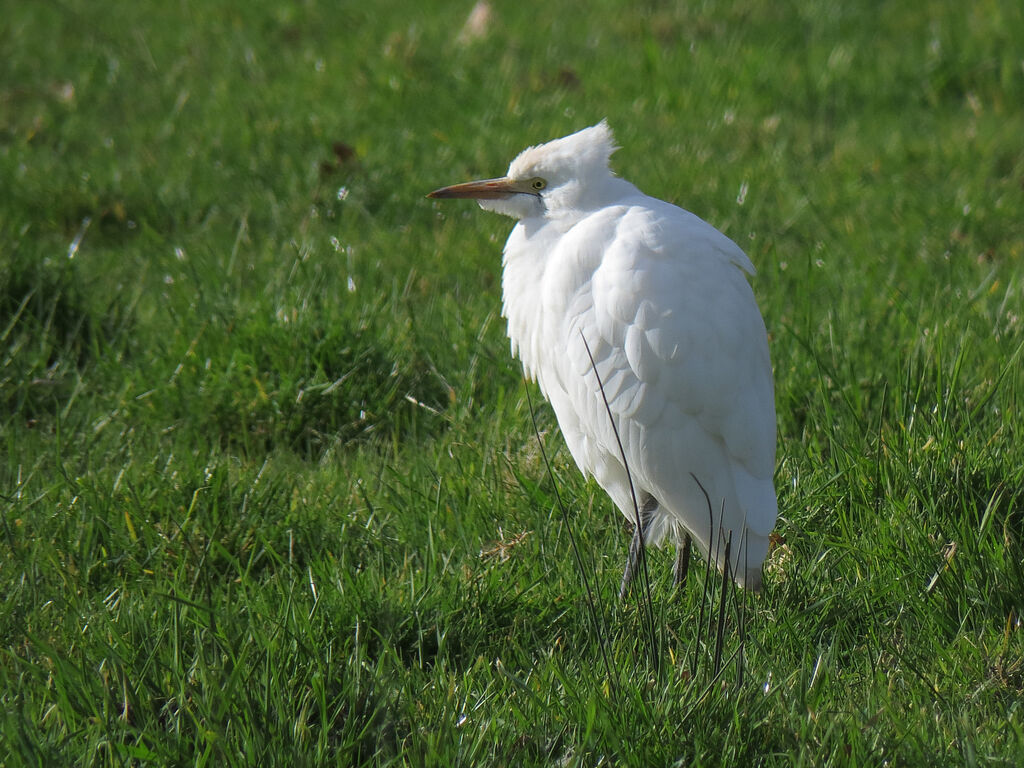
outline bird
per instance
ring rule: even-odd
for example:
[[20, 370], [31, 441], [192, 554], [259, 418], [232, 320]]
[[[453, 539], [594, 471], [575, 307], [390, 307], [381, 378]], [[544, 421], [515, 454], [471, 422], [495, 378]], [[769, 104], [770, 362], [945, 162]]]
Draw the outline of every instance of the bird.
[[675, 544], [674, 582], [684, 584], [693, 541], [703, 557], [740, 586], [758, 592], [778, 510], [774, 478], [776, 439], [774, 385], [766, 327], [748, 278], [756, 274], [750, 259], [733, 240], [691, 212], [645, 194], [610, 170], [610, 157], [618, 148], [606, 119], [573, 134], [527, 148], [513, 159], [505, 176], [442, 187], [427, 194], [434, 199], [475, 199], [481, 208], [517, 219], [504, 247], [502, 262], [502, 309], [513, 354], [551, 405], [569, 452], [584, 476], [592, 476], [634, 528], [619, 594], [625, 600], [646, 547]]

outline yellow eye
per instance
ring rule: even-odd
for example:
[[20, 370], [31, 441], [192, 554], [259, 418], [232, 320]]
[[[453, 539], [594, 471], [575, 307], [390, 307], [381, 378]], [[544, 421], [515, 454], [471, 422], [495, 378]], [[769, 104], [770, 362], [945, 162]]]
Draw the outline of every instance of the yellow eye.
[[538, 177], [531, 180], [530, 184], [533, 190], [538, 191], [538, 192], [546, 188], [547, 184], [546, 180]]

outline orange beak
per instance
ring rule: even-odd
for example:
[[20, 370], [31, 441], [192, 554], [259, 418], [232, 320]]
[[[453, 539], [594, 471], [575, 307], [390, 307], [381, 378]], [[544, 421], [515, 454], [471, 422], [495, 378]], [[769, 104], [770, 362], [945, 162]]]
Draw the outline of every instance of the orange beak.
[[531, 187], [527, 181], [518, 181], [505, 177], [500, 178], [472, 181], [445, 187], [430, 192], [426, 197], [438, 199], [457, 199], [461, 198], [476, 199], [503, 199], [515, 194], [537, 194], [536, 190]]

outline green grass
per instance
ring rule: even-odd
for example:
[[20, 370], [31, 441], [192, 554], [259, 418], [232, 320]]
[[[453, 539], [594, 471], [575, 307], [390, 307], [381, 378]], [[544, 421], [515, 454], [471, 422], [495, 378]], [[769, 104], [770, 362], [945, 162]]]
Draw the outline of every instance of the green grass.
[[[0, 760], [4, 765], [1024, 765], [1024, 153], [1024, 13], [1016, 2], [838, 3], [498, 3], [483, 39], [456, 39], [472, 3], [116, 2], [99, 13], [92, 2], [0, 2], [3, 62], [0, 90]], [[779, 416], [779, 536], [763, 594], [746, 598], [743, 679], [733, 661], [742, 643], [731, 611], [720, 677], [710, 663], [713, 632], [701, 627], [702, 568], [682, 596], [670, 590], [671, 552], [650, 556], [657, 648], [650, 653], [642, 610], [614, 599], [630, 532], [599, 488], [580, 479], [545, 406], [537, 414], [556, 482], [545, 473], [518, 364], [510, 359], [499, 312], [500, 247], [512, 223], [463, 205], [424, 200], [434, 186], [500, 173], [519, 149], [591, 124], [607, 116], [622, 146], [613, 165], [647, 192], [690, 208], [737, 239], [761, 271], [753, 284], [771, 334]], [[578, 541], [605, 628], [595, 633], [565, 520]]]

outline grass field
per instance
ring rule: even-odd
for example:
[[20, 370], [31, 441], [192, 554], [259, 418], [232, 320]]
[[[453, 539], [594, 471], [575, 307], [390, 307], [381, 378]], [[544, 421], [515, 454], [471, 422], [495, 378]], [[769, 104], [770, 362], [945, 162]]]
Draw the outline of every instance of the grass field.
[[[816, 766], [1024, 765], [1024, 10], [1019, 2], [921, 2], [494, 3], [489, 25], [462, 33], [472, 2], [111, 2], [0, 2], [0, 652], [0, 761], [3, 765]], [[622, 144], [613, 167], [647, 192], [689, 208], [740, 242], [760, 270], [753, 284], [771, 335], [779, 417], [780, 542], [768, 564], [765, 591], [728, 608], [721, 671], [714, 670], [715, 628], [700, 567], [683, 595], [671, 591], [671, 551], [651, 553], [653, 642], [643, 601], [614, 599], [631, 532], [599, 488], [579, 477], [548, 410], [509, 355], [500, 308], [500, 248], [512, 223], [466, 203], [438, 204], [423, 197], [436, 186], [501, 173], [518, 150], [606, 118]], [[529, 392], [553, 472], [547, 474], [531, 418]], [[587, 601], [583, 572], [596, 594], [598, 630]]]

